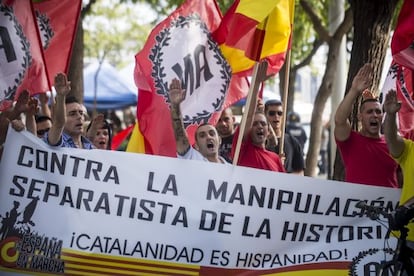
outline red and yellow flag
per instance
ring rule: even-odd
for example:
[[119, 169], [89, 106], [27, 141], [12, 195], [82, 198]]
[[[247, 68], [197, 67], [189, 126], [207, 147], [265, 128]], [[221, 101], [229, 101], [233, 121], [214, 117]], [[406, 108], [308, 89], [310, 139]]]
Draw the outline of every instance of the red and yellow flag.
[[32, 7], [32, 2], [29, 0], [8, 0], [0, 2], [0, 24], [2, 31], [0, 35], [2, 44], [0, 58], [0, 111], [5, 109], [11, 106], [13, 100], [17, 99], [21, 91], [28, 90], [33, 94], [50, 90], [50, 85], [47, 76], [47, 72], [44, 60], [38, 29]]
[[43, 48], [46, 65], [47, 66], [49, 82], [53, 84], [54, 77], [57, 73], [62, 72], [67, 74], [69, 65], [80, 14], [82, 2], [81, 0], [61, 1], [63, 0], [34, 0], [33, 5], [39, 30]]
[[240, 74], [247, 75], [251, 73], [251, 70], [255, 62], [266, 59], [268, 63], [268, 74], [277, 73], [280, 69], [284, 62], [286, 53], [290, 46], [290, 42], [293, 24], [294, 6], [294, 0], [236, 0], [224, 16], [221, 25], [214, 35], [224, 55], [232, 67], [233, 74]]
[[[139, 91], [137, 109], [137, 127], [135, 127], [128, 145], [127, 151], [142, 152], [166, 156], [176, 156], [176, 145], [170, 115], [168, 89], [170, 83], [173, 78], [178, 78], [186, 91], [185, 99], [181, 105], [184, 124], [191, 144], [194, 144], [194, 134], [198, 125], [205, 123], [215, 124], [219, 117], [221, 110], [237, 101], [246, 95], [248, 91], [248, 82], [244, 77], [232, 76], [230, 67], [220, 50], [216, 41], [212, 40], [211, 33], [217, 29], [221, 21], [221, 14], [214, 0], [188, 0], [153, 29], [143, 48], [136, 56], [136, 65], [134, 73], [134, 79]], [[143, 147], [139, 141], [145, 142]]]

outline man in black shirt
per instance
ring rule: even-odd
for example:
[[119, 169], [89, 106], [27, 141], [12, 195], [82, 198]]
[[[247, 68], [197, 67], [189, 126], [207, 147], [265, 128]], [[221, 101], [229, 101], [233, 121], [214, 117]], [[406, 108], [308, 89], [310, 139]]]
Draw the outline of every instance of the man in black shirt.
[[231, 155], [232, 144], [235, 130], [235, 126], [236, 120], [231, 108], [225, 108], [222, 112], [216, 126], [217, 131], [222, 141], [219, 150], [219, 155], [226, 159], [230, 163], [232, 162]]
[[[292, 136], [288, 133], [285, 133], [284, 136], [284, 149], [283, 147], [284, 156], [280, 156], [284, 159], [284, 164], [286, 172], [291, 173], [302, 175], [304, 174], [305, 163], [304, 160], [303, 150], [300, 144], [297, 139]], [[282, 134], [281, 125], [283, 117], [283, 111], [282, 102], [278, 100], [268, 100], [265, 104], [265, 114], [274, 132], [270, 135], [266, 148], [279, 154], [280, 152], [279, 146]]]

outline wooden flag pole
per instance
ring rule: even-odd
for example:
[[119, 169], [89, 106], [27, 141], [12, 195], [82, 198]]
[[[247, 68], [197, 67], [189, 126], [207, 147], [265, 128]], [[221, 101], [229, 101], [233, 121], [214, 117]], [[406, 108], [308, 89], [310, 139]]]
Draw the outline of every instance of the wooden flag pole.
[[[267, 68], [267, 61], [261, 62], [256, 62], [253, 68], [252, 82], [251, 83], [247, 97], [245, 108], [240, 125], [240, 129], [236, 145], [235, 152], [233, 160], [233, 165], [237, 165], [240, 153], [241, 144], [246, 130], [246, 128], [250, 129], [251, 125], [246, 126], [248, 119], [253, 117], [256, 109], [257, 101], [257, 97], [260, 85], [266, 74]], [[251, 124], [251, 120], [249, 120], [250, 124]]]
[[286, 54], [285, 69], [285, 77], [284, 81], [283, 98], [282, 96], [283, 102], [282, 106], [283, 110], [283, 119], [281, 123], [281, 136], [279, 150], [279, 154], [281, 158], [283, 158], [285, 153], [284, 152], [284, 146], [285, 128], [287, 116], [286, 111], [287, 113], [287, 101], [289, 84], [290, 64], [291, 54], [291, 50], [290, 48]]

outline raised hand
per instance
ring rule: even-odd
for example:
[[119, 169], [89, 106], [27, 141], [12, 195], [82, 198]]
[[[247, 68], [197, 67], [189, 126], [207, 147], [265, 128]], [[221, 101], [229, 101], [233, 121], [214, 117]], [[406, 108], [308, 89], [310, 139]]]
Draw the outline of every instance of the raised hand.
[[367, 63], [363, 65], [355, 76], [352, 83], [352, 87], [357, 91], [361, 93], [372, 85], [373, 75], [373, 69], [372, 64], [368, 63]]
[[99, 114], [95, 116], [91, 122], [90, 128], [88, 129], [87, 134], [87, 138], [91, 140], [94, 138], [98, 130], [99, 130], [105, 127], [105, 125], [104, 120], [105, 122], [104, 114]]
[[[16, 113], [17, 114], [25, 113], [28, 109], [28, 104], [30, 96], [30, 94], [28, 90], [23, 90], [20, 94], [17, 100], [15, 105], [14, 110]], [[16, 118], [11, 118], [14, 119]]]
[[383, 105], [384, 111], [389, 114], [393, 114], [399, 111], [401, 107], [401, 102], [397, 100], [397, 95], [395, 90], [391, 90], [386, 94], [385, 99]]
[[185, 100], [185, 90], [182, 89], [180, 81], [178, 79], [174, 78], [171, 82], [169, 89], [169, 98], [172, 105], [178, 105]]
[[27, 104], [28, 107], [26, 111], [26, 114], [30, 115], [34, 115], [33, 116], [39, 112], [38, 101], [36, 98], [32, 97], [30, 97]]
[[40, 93], [38, 97], [41, 104], [43, 105], [47, 105], [49, 101], [49, 98], [47, 94], [45, 93]]
[[68, 81], [66, 75], [62, 73], [58, 73], [55, 77], [54, 82], [54, 86], [56, 90], [57, 95], [64, 96], [68, 95], [71, 90], [70, 81]]

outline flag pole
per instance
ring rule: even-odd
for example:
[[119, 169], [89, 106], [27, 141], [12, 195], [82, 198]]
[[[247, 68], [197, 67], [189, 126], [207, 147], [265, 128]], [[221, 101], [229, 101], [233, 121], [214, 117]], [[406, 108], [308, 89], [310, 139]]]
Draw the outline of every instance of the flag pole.
[[286, 111], [287, 113], [287, 101], [289, 85], [289, 81], [291, 53], [291, 49], [290, 47], [287, 53], [286, 52], [285, 69], [284, 87], [283, 90], [283, 98], [282, 96], [283, 102], [282, 106], [283, 110], [283, 115], [284, 113], [283, 119], [281, 122], [281, 136], [279, 150], [279, 154], [281, 158], [283, 158], [285, 153], [284, 152], [284, 146], [285, 128], [287, 116]]
[[[240, 129], [233, 158], [233, 165], [237, 165], [239, 157], [241, 145], [245, 135], [246, 128], [250, 129], [251, 127], [252, 120], [248, 120], [248, 119], [253, 117], [257, 107], [257, 97], [259, 89], [261, 83], [265, 78], [267, 70], [267, 61], [261, 61], [261, 55], [264, 39], [265, 34], [263, 31], [266, 27], [268, 20], [267, 16], [262, 23], [263, 30], [256, 28], [254, 35], [254, 39], [246, 53], [251, 59], [256, 61], [253, 68], [252, 80], [247, 97], [246, 103], [241, 122]], [[249, 121], [249, 125], [247, 125], [247, 121]]]
[[247, 97], [246, 103], [241, 122], [240, 126], [239, 136], [238, 134], [237, 141], [235, 151], [233, 159], [233, 165], [237, 165], [240, 153], [240, 149], [246, 128], [250, 129], [251, 126], [246, 126], [248, 118], [252, 118], [255, 112], [257, 103], [257, 97], [259, 90], [261, 82], [266, 74], [267, 68], [267, 61], [261, 62], [255, 62], [253, 69], [252, 80]]

